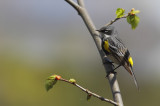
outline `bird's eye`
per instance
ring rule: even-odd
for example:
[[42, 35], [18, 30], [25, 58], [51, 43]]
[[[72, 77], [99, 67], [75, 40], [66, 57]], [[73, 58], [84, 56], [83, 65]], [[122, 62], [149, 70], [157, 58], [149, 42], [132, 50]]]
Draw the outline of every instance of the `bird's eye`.
[[110, 30], [105, 30], [103, 31], [107, 33], [109, 31]]
[[113, 30], [104, 30], [104, 33], [108, 34], [106, 35], [111, 35], [112, 31]]

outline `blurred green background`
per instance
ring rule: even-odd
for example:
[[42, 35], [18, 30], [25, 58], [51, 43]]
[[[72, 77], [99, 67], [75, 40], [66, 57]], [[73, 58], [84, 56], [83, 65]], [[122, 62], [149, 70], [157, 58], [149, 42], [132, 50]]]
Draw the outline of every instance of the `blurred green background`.
[[[53, 74], [57, 74], [67, 79], [71, 78], [75, 78], [79, 84], [96, 93], [108, 98], [112, 98], [112, 97], [108, 81], [105, 77], [106, 75], [98, 52], [92, 38], [82, 20], [74, 9], [63, 0], [0, 0], [0, 106], [77, 106], [113, 106], [108, 103], [103, 102], [97, 99], [93, 98], [89, 101], [86, 100], [86, 94], [77, 88], [63, 82], [59, 82], [48, 92], [45, 91], [44, 83], [47, 77]], [[141, 13], [137, 15], [140, 17], [140, 23], [135, 31], [131, 30], [130, 26], [125, 19], [117, 22], [114, 25], [118, 31], [120, 36], [130, 50], [132, 56], [134, 60], [134, 69], [140, 88], [140, 92], [137, 91], [132, 78], [122, 67], [117, 70], [119, 82], [124, 103], [125, 106], [158, 106], [160, 95], [159, 88], [160, 90], [160, 70], [160, 55], [160, 41], [160, 29], [160, 13], [158, 12], [160, 0], [156, 0], [99, 0], [85, 0], [86, 6], [97, 28], [99, 28], [111, 20], [115, 18], [115, 12], [117, 8], [124, 8], [128, 13], [133, 7], [141, 11]]]

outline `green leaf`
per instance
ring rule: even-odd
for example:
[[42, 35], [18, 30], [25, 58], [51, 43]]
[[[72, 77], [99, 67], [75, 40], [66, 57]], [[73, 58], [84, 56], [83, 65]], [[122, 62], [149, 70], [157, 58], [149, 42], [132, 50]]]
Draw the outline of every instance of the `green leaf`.
[[69, 79], [69, 82], [74, 83], [77, 81], [74, 79]]
[[134, 30], [138, 25], [140, 20], [138, 16], [136, 15], [128, 15], [127, 17], [127, 21], [130, 25], [131, 24], [132, 29]]
[[88, 94], [87, 97], [87, 101], [89, 101], [90, 100], [92, 95]]
[[53, 86], [54, 85], [56, 84], [57, 80], [46, 80], [45, 87], [48, 92]]
[[116, 16], [117, 14], [116, 18], [120, 18], [124, 16], [125, 14], [124, 15], [125, 10], [121, 8], [118, 8], [116, 11]]
[[136, 11], [133, 11], [130, 13], [137, 14], [141, 12], [138, 10], [134, 10]]
[[134, 15], [140, 13], [140, 11], [138, 10], [134, 10], [136, 9], [132, 8], [129, 14], [132, 15]]
[[55, 85], [57, 81], [56, 78], [57, 75], [53, 75], [51, 76], [46, 79], [45, 86], [45, 87], [48, 92], [53, 86], [54, 85]]
[[50, 76], [46, 79], [49, 80], [55, 80], [57, 75], [56, 76], [55, 74]]

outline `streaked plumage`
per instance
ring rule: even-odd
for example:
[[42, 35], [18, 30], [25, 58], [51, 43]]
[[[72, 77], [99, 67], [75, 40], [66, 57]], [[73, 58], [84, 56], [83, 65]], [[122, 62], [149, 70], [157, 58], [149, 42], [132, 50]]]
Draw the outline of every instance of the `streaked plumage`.
[[112, 26], [108, 26], [103, 28], [99, 29], [101, 30], [96, 30], [100, 32], [101, 32], [102, 40], [102, 48], [106, 55], [107, 55], [108, 59], [109, 59], [113, 62], [119, 65], [121, 65], [133, 76], [136, 87], [139, 89], [134, 73], [132, 68], [133, 66], [133, 61], [129, 51], [125, 46], [122, 41], [118, 36], [118, 34], [114, 27]]

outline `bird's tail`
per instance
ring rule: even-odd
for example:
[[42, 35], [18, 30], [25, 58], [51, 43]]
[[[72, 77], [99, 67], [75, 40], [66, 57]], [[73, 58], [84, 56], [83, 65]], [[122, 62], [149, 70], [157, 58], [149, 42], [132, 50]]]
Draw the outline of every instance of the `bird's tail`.
[[126, 65], [124, 65], [125, 69], [130, 73], [130, 76], [131, 74], [134, 80], [134, 82], [138, 90], [139, 90], [139, 88], [135, 75], [133, 71], [133, 68]]

